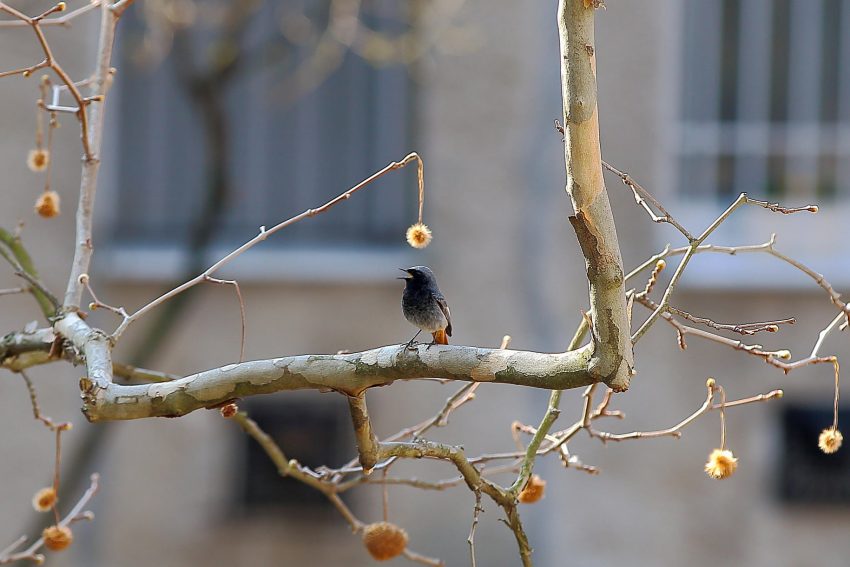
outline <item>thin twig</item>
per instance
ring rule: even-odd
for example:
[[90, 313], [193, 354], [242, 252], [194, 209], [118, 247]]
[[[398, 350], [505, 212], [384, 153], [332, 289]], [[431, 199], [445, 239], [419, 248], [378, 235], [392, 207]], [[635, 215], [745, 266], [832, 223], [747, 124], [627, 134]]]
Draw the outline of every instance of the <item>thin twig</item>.
[[50, 14], [64, 10], [64, 2], [57, 4], [38, 16], [30, 17], [0, 1], [0, 11], [7, 13], [33, 29], [45, 57], [43, 61], [30, 67], [22, 68], [0, 74], [0, 78], [11, 75], [18, 74], [28, 76], [39, 69], [47, 67], [53, 70], [67, 87], [78, 106], [77, 116], [80, 122], [83, 148], [86, 161], [93, 159], [89, 136], [89, 125], [85, 107], [91, 100], [83, 97], [74, 82], [55, 58], [41, 27], [42, 20]]
[[818, 338], [814, 345], [810, 355], [811, 358], [817, 357], [820, 349], [824, 341], [839, 322], [846, 319], [846, 315], [842, 312], [835, 316], [831, 322], [822, 330], [818, 333]]
[[[634, 198], [637, 204], [643, 208], [654, 222], [659, 223], [668, 223], [679, 231], [690, 242], [694, 241], [694, 236], [677, 221], [652, 194], [641, 186], [628, 174], [617, 169], [603, 160], [602, 166], [618, 176], [624, 184], [632, 190]], [[663, 216], [657, 216], [647, 202], [648, 200]]]
[[481, 495], [480, 490], [474, 491], [475, 499], [473, 518], [470, 530], [467, 540], [469, 548], [471, 567], [476, 567], [475, 546], [474, 542], [475, 534], [479, 521], [480, 515], [484, 510], [481, 505]]
[[348, 199], [355, 193], [391, 171], [400, 169], [414, 161], [421, 162], [421, 158], [415, 152], [409, 154], [399, 162], [393, 162], [318, 208], [309, 209], [268, 229], [260, 227], [259, 234], [222, 258], [196, 277], [167, 292], [149, 303], [124, 319], [112, 335], [116, 342], [130, 325], [148, 312], [164, 302], [205, 280], [223, 266], [254, 246], [280, 230], [300, 221], [320, 214], [325, 212], [337, 204]]
[[[762, 345], [756, 344], [748, 344], [699, 329], [687, 326], [678, 321], [670, 314], [665, 312], [661, 317], [676, 329], [680, 346], [684, 345], [684, 335], [691, 335], [706, 339], [761, 358], [767, 363], [781, 369], [786, 373], [798, 368], [813, 364], [833, 363], [834, 357], [811, 356], [794, 362], [784, 362], [784, 359], [790, 358], [791, 352], [785, 349], [774, 351], [764, 350]], [[657, 309], [658, 304], [647, 298], [641, 298], [636, 301], [650, 309]], [[834, 325], [821, 332], [828, 332]]]
[[780, 325], [796, 323], [796, 319], [792, 317], [778, 320], [759, 322], [728, 324], [718, 323], [708, 318], [693, 315], [685, 311], [672, 306], [668, 306], [668, 311], [692, 322], [705, 325], [718, 330], [726, 330], [744, 335], [753, 335], [761, 331], [772, 332], [777, 332]]
[[419, 563], [433, 567], [444, 567], [445, 564], [442, 560], [425, 556], [406, 548], [402, 552], [405, 557], [410, 560]]
[[123, 307], [115, 307], [107, 304], [99, 300], [90, 285], [88, 274], [81, 274], [79, 277], [80, 284], [81, 283], [94, 301], [89, 304], [89, 309], [93, 311], [99, 308], [102, 308], [114, 313], [122, 318], [128, 315]]
[[[22, 536], [0, 554], [0, 565], [2, 565], [27, 560], [40, 564], [44, 562], [44, 556], [37, 553], [44, 544], [44, 538], [40, 537], [29, 548], [17, 553], [11, 553], [26, 541], [26, 536]], [[58, 524], [59, 527], [65, 527], [72, 523], [83, 520], [92, 520], [95, 516], [90, 512], [83, 512], [83, 508], [87, 505], [98, 489], [99, 483], [99, 475], [95, 473], [90, 476], [90, 486], [67, 515]]]
[[41, 422], [52, 431], [56, 429], [57, 427], [50, 417], [44, 416], [41, 412], [34, 386], [31, 380], [25, 371], [22, 370], [18, 372], [23, 379], [29, 395], [33, 416], [35, 419]]
[[[768, 242], [758, 245], [753, 245], [729, 247], [702, 243], [737, 207], [751, 202], [743, 192], [736, 201], [708, 227], [698, 239], [686, 247], [672, 249], [668, 247], [661, 253], [654, 256], [627, 275], [626, 280], [663, 258], [680, 254], [684, 255], [657, 308], [633, 336], [633, 341], [639, 340], [661, 313], [668, 311], [670, 295], [689, 260], [695, 254], [702, 252], [716, 252], [734, 255], [741, 253], [748, 253], [757, 252], [769, 254], [785, 262], [806, 274], [818, 285], [827, 292], [833, 304], [848, 316], [850, 316], [850, 308], [841, 298], [824, 276], [805, 265], [789, 257], [775, 249], [776, 235], [772, 234]], [[799, 210], [809, 210], [804, 207]]]
[[[588, 433], [604, 442], [652, 438], [668, 436], [680, 438], [682, 434], [681, 430], [691, 424], [701, 416], [715, 409], [721, 410], [721, 422], [725, 424], [724, 415], [722, 411], [725, 408], [738, 406], [781, 398], [783, 394], [783, 390], [775, 390], [762, 394], [729, 402], [722, 402], [718, 405], [713, 404], [714, 395], [723, 389], [713, 383], [713, 380], [709, 380], [708, 391], [705, 402], [696, 411], [675, 425], [666, 429], [651, 431], [635, 431], [630, 433], [616, 434], [607, 432], [597, 431], [591, 428], [587, 429]], [[722, 440], [725, 440], [725, 432]]]
[[22, 243], [19, 231], [10, 232], [0, 226], [0, 254], [12, 267], [16, 275], [26, 280], [31, 286], [31, 292], [46, 318], [52, 317], [58, 309], [60, 304], [58, 300], [46, 287], [40, 280], [31, 257]]
[[[101, 0], [92, 0], [85, 3], [80, 7], [67, 13], [62, 16], [54, 18], [42, 18], [38, 24], [42, 27], [55, 26], [70, 27], [71, 21], [77, 17], [86, 13], [100, 6]], [[30, 23], [17, 19], [19, 20], [4, 21], [0, 22], [0, 28], [27, 27]]]
[[32, 288], [28, 287], [18, 287], [16, 288], [0, 289], [0, 296], [26, 293], [30, 292]]
[[[559, 408], [562, 390], [553, 390], [550, 395], [548, 406], [542, 419], [526, 449], [519, 473], [508, 491], [515, 498], [527, 483], [531, 476], [539, 449], [550, 429], [560, 414]], [[584, 315], [567, 349], [569, 351], [577, 349], [592, 326], [592, 322]], [[594, 385], [588, 387], [591, 393]]]

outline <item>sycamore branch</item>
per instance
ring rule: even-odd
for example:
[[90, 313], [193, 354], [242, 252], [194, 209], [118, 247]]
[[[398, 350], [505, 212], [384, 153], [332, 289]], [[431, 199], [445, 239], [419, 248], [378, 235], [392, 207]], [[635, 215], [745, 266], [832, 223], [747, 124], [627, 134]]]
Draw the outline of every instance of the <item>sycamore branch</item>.
[[561, 51], [561, 70], [567, 186], [576, 213], [570, 219], [585, 258], [589, 283], [593, 342], [596, 347], [588, 370], [616, 391], [626, 390], [634, 371], [634, 361], [624, 283], [624, 274], [615, 225], [604, 183], [599, 136], [594, 38], [594, 7], [583, 0], [559, 0], [558, 23]]
[[356, 398], [368, 388], [387, 385], [399, 379], [437, 378], [473, 382], [488, 382], [558, 390], [582, 387], [594, 382], [595, 378], [587, 369], [592, 347], [588, 345], [578, 350], [557, 354], [457, 346], [420, 346], [409, 350], [403, 345], [392, 345], [358, 353], [329, 355], [302, 355], [232, 364], [165, 383], [138, 385], [121, 385], [102, 380], [106, 359], [100, 358], [95, 365], [101, 379], [92, 376], [92, 358], [86, 357], [90, 372], [89, 377], [81, 380], [84, 402], [83, 411], [90, 421], [135, 419], [160, 416], [180, 416], [201, 408], [215, 407], [237, 398], [288, 390], [312, 389], [337, 391]]

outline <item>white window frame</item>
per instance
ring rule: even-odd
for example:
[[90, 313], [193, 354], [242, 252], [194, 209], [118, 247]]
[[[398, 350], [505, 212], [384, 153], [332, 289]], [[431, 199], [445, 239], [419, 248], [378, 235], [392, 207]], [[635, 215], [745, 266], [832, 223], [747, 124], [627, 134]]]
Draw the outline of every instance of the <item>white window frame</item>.
[[[262, 243], [248, 251], [220, 270], [219, 275], [226, 278], [235, 278], [244, 283], [330, 283], [347, 282], [371, 284], [391, 282], [397, 268], [423, 262], [422, 253], [415, 254], [405, 242], [403, 230], [399, 232], [397, 243], [356, 245], [351, 247], [306, 243], [284, 248]], [[95, 236], [97, 253], [93, 257], [93, 269], [101, 280], [116, 283], [157, 283], [170, 282], [182, 275], [188, 260], [186, 247], [179, 245], [153, 245], [141, 241], [128, 244], [110, 242], [108, 229], [100, 228]], [[102, 189], [95, 212], [96, 227], [108, 227], [117, 216], [119, 196], [115, 190], [120, 181], [119, 166], [122, 149], [119, 143], [105, 143], [102, 153], [103, 159], [99, 183]], [[213, 244], [203, 252], [205, 266], [211, 265], [244, 242], [255, 236], [257, 232], [250, 232], [230, 247]], [[120, 140], [118, 120], [107, 119], [106, 140]], [[110, 94], [109, 110], [114, 114], [121, 106], [121, 89], [114, 89]], [[399, 159], [411, 148], [399, 147]], [[271, 238], [286, 239], [285, 230]], [[269, 219], [269, 227], [285, 218]], [[384, 167], [387, 163], [375, 163], [374, 171]], [[321, 197], [317, 196], [317, 201], [309, 206], [322, 205]], [[347, 187], [339, 187], [339, 193], [346, 191]], [[303, 212], [295, 209], [291, 215]], [[374, 172], [369, 170], [364, 177]], [[387, 135], [378, 131], [379, 136]]]
[[[683, 142], [684, 128], [691, 126], [682, 120], [681, 105], [683, 97], [683, 61], [685, 6], [683, 2], [675, 2], [665, 11], [668, 19], [667, 34], [659, 43], [658, 61], [662, 68], [661, 78], [666, 86], [658, 102], [659, 116], [663, 123], [658, 166], [660, 186], [656, 194], [674, 216], [693, 233], [698, 234], [730, 205], [737, 192], [727, 201], [688, 195], [679, 190], [681, 158], [685, 152], [706, 151], [716, 155], [724, 137], [734, 139], [738, 150], [767, 149], [767, 136], [779, 134], [785, 136], [786, 152], [796, 153], [796, 159], [811, 162], [803, 166], [817, 167], [818, 144], [826, 138], [850, 158], [850, 123], [845, 121], [840, 128], [823, 129], [812, 124], [771, 125], [766, 121], [728, 125], [702, 125], [698, 140], [691, 137], [688, 147]], [[776, 249], [804, 263], [816, 271], [825, 274], [833, 285], [839, 288], [850, 285], [850, 261], [846, 247], [850, 239], [850, 195], [845, 193], [818, 204], [817, 197], [788, 195], [782, 198], [784, 206], [799, 206], [811, 203], [821, 205], [817, 214], [803, 212], [787, 216], [754, 207], [744, 207], [735, 212], [707, 241], [723, 245], [761, 244], [768, 241], [773, 232], [777, 235]], [[766, 254], [751, 254], [734, 257], [717, 253], [706, 253], [695, 256], [682, 280], [682, 287], [698, 290], [750, 289], [757, 290], [815, 289], [811, 279], [781, 261]], [[686, 244], [680, 234], [669, 227], [655, 232], [655, 244], [661, 249], [667, 242], [677, 247]], [[774, 0], [741, 0], [741, 22], [748, 18], [747, 11], [770, 5]], [[810, 10], [818, 0], [791, 0], [791, 20], [797, 17], [797, 10]], [[839, 104], [850, 105], [850, 72], [843, 76]], [[736, 191], [745, 191], [754, 198], [768, 199], [756, 192], [746, 191], [745, 186], [758, 181], [742, 179], [736, 167]], [[740, 64], [738, 80], [760, 81], [759, 69], [748, 69]], [[842, 37], [840, 61], [850, 61], [850, 32]], [[850, 2], [842, 4], [842, 29], [850, 30]], [[850, 159], [836, 175], [850, 180]], [[792, 47], [789, 57], [811, 57], [813, 53], [795, 53]], [[769, 28], [769, 23], [759, 17], [754, 20]], [[754, 103], [742, 99], [739, 92], [739, 105]], [[753, 42], [755, 33], [741, 40]], [[810, 48], [818, 54], [820, 44]]]

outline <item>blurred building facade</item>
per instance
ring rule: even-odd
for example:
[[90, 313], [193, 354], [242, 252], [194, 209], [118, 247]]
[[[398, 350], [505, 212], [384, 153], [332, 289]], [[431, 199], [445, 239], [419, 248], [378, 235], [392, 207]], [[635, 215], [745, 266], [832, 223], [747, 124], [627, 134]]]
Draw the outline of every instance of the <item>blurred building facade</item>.
[[[406, 248], [402, 232], [416, 217], [413, 172], [394, 173], [328, 213], [264, 243], [220, 274], [240, 282], [247, 312], [246, 358], [364, 349], [408, 340], [412, 330], [400, 314], [398, 266], [432, 265], [452, 308], [456, 343], [495, 346], [509, 333], [514, 348], [553, 351], [565, 348], [587, 302], [583, 263], [567, 219], [562, 143], [551, 123], [561, 115], [555, 2], [516, 3], [473, 0], [404, 6], [423, 20], [419, 28], [396, 23], [392, 3], [365, 5], [369, 28], [408, 41], [342, 49], [321, 81], [293, 80], [310, 54], [296, 39], [310, 31], [285, 23], [303, 10], [319, 23], [333, 12], [293, 2], [258, 7], [246, 28], [216, 52], [207, 36], [168, 35], [145, 11], [162, 6], [142, 0], [119, 30], [118, 76], [109, 109], [92, 282], [101, 300], [131, 308], [141, 306], [188, 270], [201, 268], [257, 231], [324, 201], [413, 149], [425, 158], [425, 221], [434, 230], [434, 242], [422, 252]], [[839, 247], [850, 235], [842, 219], [850, 198], [850, 4], [829, 0], [657, 0], [614, 4], [597, 14], [596, 49], [603, 156], [657, 195], [695, 233], [741, 192], [790, 205], [819, 203], [819, 215], [776, 215], [759, 208], [741, 209], [712, 241], [721, 245], [759, 244], [777, 232], [777, 246], [822, 272], [840, 291], [850, 283], [850, 265]], [[817, 431], [831, 423], [832, 371], [824, 366], [783, 373], [741, 353], [692, 338], [681, 352], [672, 329], [658, 323], [639, 344], [631, 391], [614, 399], [628, 419], [601, 424], [615, 431], [665, 429], [700, 407], [706, 377], [714, 376], [733, 399], [784, 387], [785, 399], [728, 411], [728, 442], [741, 465], [731, 480], [713, 482], [701, 472], [706, 456], [719, 442], [718, 415], [700, 417], [678, 441], [667, 438], [606, 445], [580, 436], [570, 450], [602, 474], [564, 470], [556, 460], [539, 460], [537, 470], [548, 482], [545, 500], [521, 509], [539, 565], [844, 565], [850, 552], [846, 473], [840, 451], [822, 475], [806, 466], [817, 459], [794, 441], [799, 431]], [[96, 522], [77, 529], [77, 546], [49, 560], [56, 565], [372, 565], [372, 561], [341, 519], [318, 500], [273, 477], [245, 437], [216, 412], [197, 412], [182, 419], [108, 424], [88, 469], [102, 472], [102, 490], [93, 501]], [[804, 357], [833, 314], [821, 288], [770, 257], [705, 255], [696, 256], [672, 302], [682, 309], [726, 323], [797, 317], [798, 323], [759, 341]], [[34, 134], [36, 85], [33, 79], [4, 78], [0, 156], [6, 176], [0, 222], [7, 228], [25, 218], [23, 237], [51, 289], [62, 290], [72, 254], [73, 214], [79, 175], [78, 129], [67, 117], [55, 140], [53, 186], [63, 197], [63, 215], [48, 222], [30, 213], [43, 180], [26, 169], [25, 156]], [[232, 288], [202, 286], [170, 320], [153, 314], [126, 335], [115, 356], [181, 375], [234, 362], [239, 354], [239, 309]], [[0, 461], [0, 542], [13, 540], [28, 526], [29, 496], [51, 478], [52, 438], [32, 420], [25, 388], [8, 372], [0, 382], [5, 458]], [[295, 459], [346, 461], [353, 453], [344, 404], [334, 395], [309, 392], [245, 401]], [[408, 529], [412, 549], [455, 565], [468, 562], [466, 541], [475, 499], [461, 487], [436, 494], [398, 486], [390, 489], [390, 519]], [[547, 393], [491, 385], [432, 437], [465, 446], [467, 454], [509, 450], [511, 421], [537, 422], [545, 410]], [[434, 414], [453, 391], [451, 384], [401, 383], [369, 393], [378, 434], [386, 435]], [[650, 221], [617, 178], [607, 179], [627, 271], [681, 236]], [[45, 414], [75, 421], [66, 449], [66, 465], [92, 427], [76, 412], [79, 369], [54, 364], [32, 370]], [[94, 48], [96, 16], [48, 35], [73, 77], [85, 77]], [[497, 506], [486, 502], [476, 546], [480, 565], [517, 565], [514, 538], [497, 520]], [[39, 60], [38, 46], [27, 30], [1, 31], [0, 65], [4, 70]], [[2, 329], [21, 328], [38, 314], [29, 298], [2, 297]], [[364, 488], [347, 497], [362, 521], [381, 520], [380, 491]], [[432, 479], [453, 477], [447, 464], [400, 463], [397, 474]], [[559, 423], [567, 427], [581, 412], [580, 392], [566, 393]], [[262, 39], [282, 26], [289, 42], [284, 53], [266, 49]], [[403, 67], [391, 55], [418, 42], [429, 47]], [[163, 48], [162, 59], [134, 60], [144, 43]], [[828, 339], [824, 353], [847, 353], [845, 335]], [[8, 270], [0, 272], [0, 288], [16, 284]], [[95, 313], [94, 323], [111, 329], [109, 314]]]

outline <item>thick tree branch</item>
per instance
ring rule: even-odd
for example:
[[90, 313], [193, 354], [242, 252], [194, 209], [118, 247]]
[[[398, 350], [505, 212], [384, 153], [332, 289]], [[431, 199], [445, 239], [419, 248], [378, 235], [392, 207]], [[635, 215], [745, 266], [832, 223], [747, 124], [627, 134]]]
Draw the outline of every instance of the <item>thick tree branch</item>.
[[356, 442], [358, 447], [359, 461], [363, 469], [364, 474], [368, 475], [377, 463], [380, 449], [380, 444], [373, 430], [368, 410], [365, 399], [365, 391], [356, 396], [348, 396], [348, 400]]
[[585, 257], [590, 290], [590, 299], [594, 353], [589, 366], [590, 373], [616, 391], [626, 390], [635, 369], [624, 285], [624, 274], [615, 225], [603, 179], [599, 134], [595, 66], [594, 31], [594, 8], [582, 0], [559, 0], [558, 21], [561, 51], [561, 65], [567, 180], [567, 186], [576, 214], [570, 218]]
[[305, 389], [334, 390], [355, 397], [371, 387], [387, 385], [396, 380], [437, 377], [451, 380], [512, 384], [545, 389], [568, 389], [586, 386], [596, 379], [587, 369], [592, 347], [556, 354], [456, 346], [421, 346], [409, 350], [402, 345], [392, 345], [358, 353], [334, 355], [304, 355], [246, 362], [209, 370], [167, 383], [139, 385], [121, 385], [105, 380], [105, 365], [109, 359], [99, 352], [107, 342], [106, 335], [94, 330], [94, 335], [82, 341], [90, 374], [81, 381], [84, 401], [83, 412], [92, 421], [135, 419], [160, 416], [177, 417], [198, 409], [214, 407], [236, 398], [279, 391]]
[[77, 352], [77, 357], [85, 361], [87, 370], [87, 377], [81, 379], [81, 389], [85, 390], [94, 387], [105, 388], [112, 383], [112, 366], [111, 350], [112, 346], [107, 335], [101, 330], [91, 328], [76, 312], [70, 312], [57, 320], [54, 326], [55, 331], [68, 340]]
[[38, 329], [30, 333], [25, 332], [17, 333], [11, 333], [0, 338], [0, 367], [8, 369], [16, 372], [30, 367], [51, 361], [50, 351], [55, 339], [55, 335], [51, 329]]

